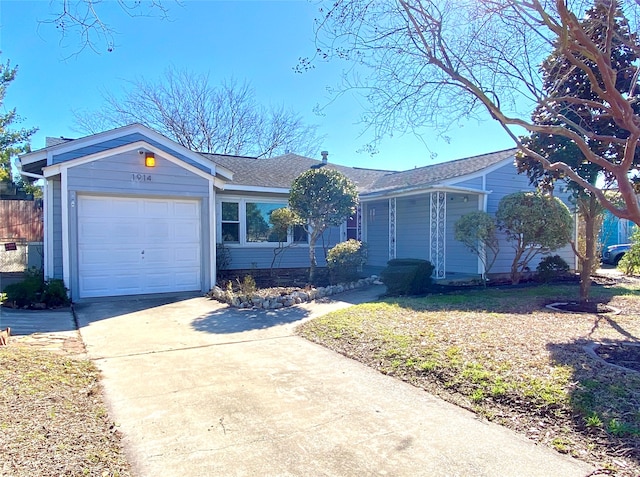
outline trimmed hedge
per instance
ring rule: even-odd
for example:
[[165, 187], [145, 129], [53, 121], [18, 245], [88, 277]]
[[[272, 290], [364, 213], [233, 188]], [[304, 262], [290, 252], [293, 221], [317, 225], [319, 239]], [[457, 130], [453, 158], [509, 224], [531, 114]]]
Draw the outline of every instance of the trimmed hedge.
[[426, 293], [431, 288], [432, 282], [432, 275], [434, 267], [429, 261], [420, 259], [392, 259], [387, 263], [387, 267], [381, 272], [381, 279], [387, 287], [387, 294], [396, 296], [401, 295], [417, 295]]

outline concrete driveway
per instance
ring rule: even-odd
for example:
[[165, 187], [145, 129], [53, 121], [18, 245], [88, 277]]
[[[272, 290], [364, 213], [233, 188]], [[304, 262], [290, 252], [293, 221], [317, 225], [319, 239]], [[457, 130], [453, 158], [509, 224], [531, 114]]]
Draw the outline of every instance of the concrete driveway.
[[301, 321], [353, 303], [370, 300], [382, 290], [374, 288], [342, 294], [333, 301], [271, 311], [235, 310], [201, 297], [98, 301], [75, 306], [87, 352], [103, 372], [106, 396], [113, 419], [118, 423], [136, 476], [379, 476], [586, 476], [593, 468], [538, 446], [504, 428], [480, 420], [472, 414], [402, 382], [384, 375], [294, 335], [293, 328]]

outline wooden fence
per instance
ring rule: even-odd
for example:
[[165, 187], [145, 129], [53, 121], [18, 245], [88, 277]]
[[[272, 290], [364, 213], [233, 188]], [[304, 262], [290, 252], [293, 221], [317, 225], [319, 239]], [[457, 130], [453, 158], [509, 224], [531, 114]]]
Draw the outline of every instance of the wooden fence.
[[43, 222], [43, 209], [41, 200], [0, 200], [0, 237], [5, 238], [10, 238], [21, 239], [27, 242], [42, 242], [44, 237]]

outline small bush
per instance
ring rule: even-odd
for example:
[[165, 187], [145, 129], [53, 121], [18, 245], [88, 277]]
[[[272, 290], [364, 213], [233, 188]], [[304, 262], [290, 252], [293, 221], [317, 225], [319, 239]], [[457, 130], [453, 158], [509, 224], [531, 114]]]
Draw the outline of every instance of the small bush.
[[5, 289], [6, 298], [6, 302], [20, 308], [29, 306], [41, 302], [41, 298], [44, 287], [43, 271], [41, 269], [31, 268], [25, 272], [25, 278], [20, 282], [8, 285]]
[[44, 280], [43, 271], [34, 267], [26, 272], [24, 280], [7, 286], [5, 290], [5, 299], [7, 303], [20, 308], [31, 307], [37, 303], [44, 303], [48, 308], [68, 305], [70, 301], [63, 281], [59, 279]]
[[569, 266], [565, 260], [558, 255], [554, 255], [550, 256], [546, 256], [541, 260], [536, 269], [537, 273], [537, 279], [542, 282], [547, 283], [558, 277], [566, 276], [569, 270]]
[[57, 279], [53, 279], [45, 282], [41, 300], [49, 308], [69, 305], [69, 298], [67, 292], [68, 291], [64, 284], [63, 280]]
[[256, 280], [250, 275], [246, 275], [241, 282], [238, 280], [240, 291], [243, 295], [249, 296], [255, 293], [257, 289]]
[[631, 237], [630, 241], [632, 245], [629, 250], [625, 253], [618, 263], [617, 268], [621, 270], [624, 274], [629, 276], [640, 273], [640, 228], [637, 228]]
[[361, 268], [366, 262], [367, 258], [367, 251], [366, 244], [350, 238], [349, 240], [339, 243], [329, 250], [327, 257], [327, 266], [329, 269], [332, 283], [336, 283], [349, 282], [357, 279]]
[[418, 259], [393, 259], [388, 262], [387, 266], [381, 273], [381, 277], [387, 288], [388, 295], [416, 295], [426, 293], [430, 288], [432, 284], [432, 275], [434, 267], [429, 261]]

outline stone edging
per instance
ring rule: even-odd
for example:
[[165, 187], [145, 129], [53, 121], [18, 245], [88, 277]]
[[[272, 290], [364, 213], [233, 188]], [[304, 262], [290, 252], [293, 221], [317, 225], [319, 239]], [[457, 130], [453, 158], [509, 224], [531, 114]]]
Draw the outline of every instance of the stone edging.
[[[565, 313], [588, 313], [586, 312], [575, 311], [569, 310], [564, 310], [558, 306], [568, 305], [570, 302], [556, 302], [549, 304], [545, 305], [546, 308], [551, 309], [558, 312]], [[612, 311], [603, 312], [609, 314], [617, 315], [621, 313], [621, 309], [609, 305], [605, 305]], [[598, 314], [600, 313], [594, 312], [592, 314]]]
[[311, 301], [369, 285], [378, 285], [382, 284], [377, 275], [372, 276], [348, 283], [308, 289], [298, 289], [288, 294], [282, 295], [280, 294], [272, 296], [261, 296], [257, 293], [249, 296], [224, 290], [218, 286], [214, 286], [205, 296], [227, 304], [232, 307], [239, 308], [250, 308], [277, 309]]
[[[640, 372], [634, 369], [626, 367], [611, 363], [605, 360], [597, 354], [596, 349], [601, 346], [613, 345], [620, 344], [615, 342], [594, 342], [583, 346], [584, 350], [588, 356], [608, 366], [628, 372], [631, 372], [640, 374]], [[640, 346], [640, 344], [632, 343], [626, 343], [625, 346]]]

